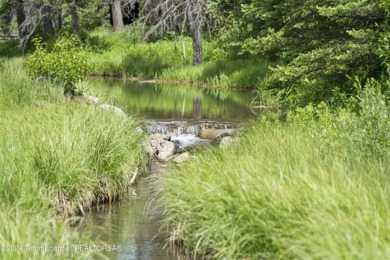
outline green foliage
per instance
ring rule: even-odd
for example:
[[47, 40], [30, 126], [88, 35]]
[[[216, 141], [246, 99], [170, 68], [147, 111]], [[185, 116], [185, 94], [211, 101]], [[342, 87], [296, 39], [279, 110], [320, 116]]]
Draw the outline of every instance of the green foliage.
[[387, 75], [390, 75], [390, 43], [389, 45], [390, 39], [390, 30], [385, 32], [381, 35], [379, 42], [378, 54], [382, 57], [383, 61], [384, 59], [384, 64], [387, 68]]
[[260, 78], [264, 77], [272, 63], [269, 62], [264, 59], [242, 59], [238, 60], [226, 59], [209, 61], [199, 66], [184, 66], [186, 67], [168, 69], [163, 72], [160, 78], [170, 80], [174, 79], [177, 80], [200, 83], [211, 88], [211, 86], [230, 88], [228, 87], [252, 89], [255, 86]]
[[1, 72], [0, 85], [0, 107], [2, 111], [0, 134], [0, 174], [4, 181], [1, 187], [0, 197], [5, 201], [11, 204], [18, 203], [28, 208], [35, 208], [45, 211], [51, 206], [53, 210], [66, 214], [74, 214], [78, 209], [78, 203], [87, 207], [93, 202], [99, 200], [112, 200], [125, 192], [130, 182], [134, 170], [144, 162], [143, 152], [139, 144], [142, 134], [135, 132], [137, 125], [135, 119], [129, 117], [125, 118], [113, 115], [111, 111], [106, 111], [98, 107], [88, 107], [79, 105], [77, 101], [70, 103], [61, 95], [60, 91], [51, 84], [34, 82], [21, 72], [19, 62], [7, 62]]
[[12, 40], [8, 41], [0, 41], [0, 59], [5, 58], [10, 58], [21, 55], [21, 50], [19, 49], [18, 42], [17, 40]]
[[[387, 170], [389, 166], [388, 160], [381, 161], [372, 156], [351, 151], [347, 145], [329, 146], [329, 142], [312, 134], [316, 124], [311, 122], [312, 128], [297, 124], [278, 124], [261, 122], [250, 126], [240, 138], [240, 142], [232, 147], [222, 150], [209, 150], [171, 173], [160, 176], [157, 184], [162, 186], [156, 195], [156, 199], [168, 213], [165, 219], [172, 243], [180, 243], [185, 251], [199, 258], [205, 257], [215, 259], [313, 259], [384, 259], [389, 257], [388, 242], [390, 227], [388, 220], [390, 211]], [[313, 109], [317, 118], [327, 114], [325, 105], [312, 109], [308, 109], [304, 120], [312, 121]], [[318, 134], [322, 134], [322, 128], [317, 128]], [[343, 141], [337, 138], [334, 142]]]
[[370, 79], [363, 85], [359, 80], [355, 80], [354, 84], [357, 94], [346, 103], [346, 108], [338, 108], [332, 112], [324, 102], [314, 105], [310, 104], [302, 108], [298, 108], [288, 113], [287, 120], [290, 124], [299, 125], [310, 129], [313, 136], [326, 140], [334, 147], [340, 145], [348, 146], [353, 151], [357, 154], [362, 153], [374, 156], [379, 159], [384, 159], [390, 155], [390, 135], [388, 131], [390, 124], [390, 116], [389, 95], [390, 82], [380, 83], [374, 79]]
[[[143, 134], [137, 131], [138, 121], [132, 117], [119, 117], [111, 111], [107, 111], [98, 107], [81, 105], [78, 99], [70, 101], [64, 97], [62, 91], [49, 81], [38, 82], [31, 79], [22, 70], [22, 58], [5, 61], [0, 68], [0, 179], [0, 198], [2, 210], [0, 214], [0, 223], [1, 229], [0, 242], [1, 246], [12, 245], [61, 245], [98, 244], [97, 238], [93, 238], [87, 234], [79, 234], [74, 228], [70, 229], [70, 223], [57, 220], [58, 216], [68, 216], [77, 214], [81, 208], [87, 209], [93, 202], [110, 201], [123, 195], [127, 190], [133, 173], [136, 169], [144, 166], [146, 159], [140, 144]], [[79, 252], [75, 251], [63, 252], [28, 251], [8, 252], [1, 250], [0, 259], [24, 259], [28, 258], [51, 259], [59, 259], [65, 257], [72, 259], [88, 259], [102, 257], [96, 252]]]
[[364, 86], [358, 81], [355, 83], [359, 90], [359, 93], [357, 98], [358, 106], [358, 115], [354, 117], [348, 129], [349, 137], [357, 150], [363, 151], [371, 153], [379, 158], [387, 158], [390, 154], [390, 135], [388, 130], [390, 126], [390, 107], [388, 101], [388, 95], [390, 88], [390, 81], [381, 84], [375, 80], [369, 79]]
[[27, 69], [32, 76], [36, 78], [44, 78], [56, 83], [64, 86], [64, 93], [68, 94], [72, 96], [76, 95], [76, 83], [83, 80], [89, 70], [89, 68], [85, 54], [81, 52], [81, 48], [77, 36], [60, 36], [54, 43], [52, 46], [43, 44], [40, 38], [34, 39], [35, 49], [34, 53], [27, 59]]
[[[23, 210], [17, 207], [12, 207], [3, 203], [1, 204], [2, 210], [0, 217], [0, 244], [5, 248], [0, 251], [0, 258], [4, 260], [27, 259], [61, 259], [65, 258], [70, 259], [100, 259], [104, 256], [100, 252], [86, 251], [77, 251], [73, 248], [67, 248], [64, 246], [80, 245], [88, 243], [93, 244], [97, 244], [102, 243], [97, 238], [93, 238], [91, 233], [83, 232], [75, 232], [74, 227], [71, 229], [69, 221], [65, 221], [60, 219], [49, 219], [45, 216], [41, 216], [29, 211]], [[57, 250], [48, 250], [53, 248], [57, 245]], [[65, 248], [58, 248], [63, 245]], [[7, 245], [10, 250], [6, 250]], [[15, 247], [11, 251], [11, 246]], [[40, 249], [36, 248], [40, 245]]]
[[[356, 76], [364, 80], [372, 77], [378, 79], [383, 72], [383, 59], [388, 59], [386, 28], [386, 14], [384, 8], [388, 7], [387, 1], [376, 0], [372, 1], [321, 1], [317, 0], [305, 1], [269, 1], [243, 1], [241, 5], [235, 5], [236, 1], [216, 1], [215, 9], [224, 14], [220, 19], [225, 22], [222, 26], [224, 27], [223, 34], [220, 38], [225, 47], [243, 55], [266, 55], [273, 59], [282, 58], [283, 64], [271, 70], [268, 76], [259, 83], [259, 91], [270, 89], [277, 93], [288, 105], [297, 106], [304, 106], [312, 102], [330, 101], [334, 92], [353, 96], [353, 82], [348, 79]], [[380, 51], [378, 56], [377, 47], [378, 40], [382, 42]]]
[[164, 41], [152, 43], [140, 43], [127, 48], [126, 55], [123, 59], [123, 66], [127, 74], [131, 75], [147, 77], [152, 77], [160, 75], [162, 71], [168, 68], [175, 68], [191, 64], [192, 53], [189, 39], [186, 39], [181, 42]]

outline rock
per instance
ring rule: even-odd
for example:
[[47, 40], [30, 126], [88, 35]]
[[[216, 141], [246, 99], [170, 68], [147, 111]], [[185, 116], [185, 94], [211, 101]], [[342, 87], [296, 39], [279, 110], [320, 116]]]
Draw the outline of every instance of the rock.
[[100, 103], [98, 102], [100, 101], [98, 97], [88, 95], [84, 93], [82, 96], [83, 100], [87, 103], [94, 104]]
[[238, 139], [237, 138], [233, 138], [230, 136], [225, 136], [227, 137], [223, 137], [220, 142], [219, 147], [219, 148], [224, 149], [230, 146], [234, 143], [238, 141]]
[[151, 157], [153, 156], [156, 151], [155, 151], [150, 142], [151, 141], [144, 141], [143, 146], [147, 154]]
[[154, 153], [156, 157], [159, 161], [167, 161], [169, 157], [173, 155], [175, 152], [175, 144], [172, 142], [164, 140], [151, 140], [150, 143], [152, 147], [155, 152]]
[[185, 152], [179, 155], [174, 158], [173, 159], [172, 161], [179, 164], [182, 163], [190, 158], [190, 156], [188, 152]]
[[105, 110], [111, 111], [118, 115], [118, 116], [122, 116], [123, 117], [127, 116], [125, 112], [120, 108], [112, 105], [106, 104], [103, 104], [99, 105], [99, 107]]
[[199, 138], [206, 139], [212, 139], [224, 136], [229, 136], [233, 135], [234, 131], [234, 129], [202, 129], [199, 134]]

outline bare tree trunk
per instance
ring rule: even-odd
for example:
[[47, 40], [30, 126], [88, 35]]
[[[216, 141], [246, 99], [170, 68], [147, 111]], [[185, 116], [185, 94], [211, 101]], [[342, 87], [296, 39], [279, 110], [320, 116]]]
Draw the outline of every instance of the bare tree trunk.
[[79, 17], [77, 11], [78, 6], [78, 2], [79, 1], [75, 0], [71, 3], [70, 10], [72, 21], [72, 32], [77, 35], [80, 40], [81, 35], [80, 32]]
[[52, 11], [49, 5], [44, 5], [42, 11], [42, 28], [44, 37], [51, 36], [49, 35], [54, 35], [55, 32], [54, 27], [52, 23], [51, 16]]
[[25, 14], [23, 0], [18, 0], [16, 9], [16, 13], [18, 29], [20, 39], [24, 39], [28, 34], [28, 32], [27, 27], [26, 27], [22, 25], [26, 18], [26, 16]]
[[121, 8], [121, 3], [119, 0], [115, 0], [112, 5], [112, 18], [114, 31], [117, 32], [123, 29], [124, 28], [122, 11]]
[[62, 30], [63, 19], [62, 15], [62, 11], [60, 10], [57, 15], [57, 19], [58, 29], [59, 31]]
[[202, 35], [201, 36], [202, 20], [202, 7], [198, 0], [188, 0], [187, 13], [187, 18], [192, 39], [193, 43], [193, 63], [194, 65], [198, 65], [202, 64], [203, 60]]

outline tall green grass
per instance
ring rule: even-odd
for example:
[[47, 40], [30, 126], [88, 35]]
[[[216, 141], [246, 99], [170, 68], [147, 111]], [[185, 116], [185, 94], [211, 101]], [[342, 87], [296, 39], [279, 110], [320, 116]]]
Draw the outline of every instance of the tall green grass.
[[3, 58], [10, 58], [18, 56], [20, 56], [22, 53], [21, 49], [19, 47], [19, 41], [17, 40], [9, 40], [5, 41], [0, 41], [0, 60]]
[[255, 123], [244, 132], [238, 145], [222, 150], [209, 150], [200, 155], [198, 160], [194, 160], [168, 174], [162, 176], [158, 182], [161, 187], [155, 200], [165, 208], [165, 223], [173, 244], [180, 244], [182, 249], [196, 258], [205, 257], [215, 259], [260, 259], [264, 258], [277, 259], [281, 258], [306, 259], [386, 259], [390, 257], [388, 242], [390, 238], [390, 199], [388, 170], [390, 166], [389, 162], [349, 148], [347, 141], [341, 138], [336, 146], [312, 133], [324, 134], [321, 127], [314, 131], [315, 125], [310, 129], [300, 124], [290, 123], [286, 124], [264, 123]]
[[259, 79], [263, 78], [268, 71], [268, 69], [272, 64], [265, 60], [258, 59], [246, 60], [231, 60], [227, 59], [225, 60], [221, 60], [209, 61], [199, 66], [186, 66], [178, 68], [171, 68], [164, 71], [160, 78], [167, 80], [178, 80], [188, 82], [194, 82], [199, 83], [208, 87], [219, 87], [232, 88], [230, 87], [239, 88], [246, 88], [251, 89], [258, 83]]
[[5, 260], [40, 259], [104, 259], [102, 253], [96, 250], [86, 251], [78, 251], [76, 245], [104, 245], [104, 243], [95, 238], [89, 233], [81, 233], [77, 232], [69, 225], [69, 221], [65, 221], [60, 219], [53, 219], [49, 220], [45, 217], [38, 215], [34, 212], [23, 210], [16, 206], [14, 207], [1, 203], [2, 212], [0, 215], [0, 258]]
[[142, 134], [136, 131], [138, 124], [134, 117], [121, 117], [96, 107], [80, 105], [78, 101], [68, 101], [63, 97], [61, 89], [46, 82], [32, 81], [19, 69], [22, 64], [20, 60], [8, 63], [1, 73], [2, 78], [1, 83], [0, 98], [3, 111], [1, 119], [0, 137], [1, 143], [0, 171], [3, 180], [1, 196], [11, 203], [26, 204], [27, 208], [37, 207], [43, 210], [50, 207], [60, 213], [73, 215], [82, 207], [88, 208], [92, 202], [100, 200], [112, 200], [125, 192], [130, 182], [133, 172], [144, 163], [143, 151], [139, 144]]
[[71, 215], [79, 210], [80, 205], [87, 208], [94, 202], [101, 200], [112, 200], [124, 193], [129, 185], [132, 174], [143, 161], [143, 152], [139, 144], [142, 135], [135, 133], [136, 124], [134, 120], [120, 117], [98, 108], [80, 107], [71, 104], [58, 107], [49, 105], [41, 108], [4, 112], [0, 121], [3, 126], [0, 131], [2, 147], [1, 152], [4, 156], [0, 161], [1, 177], [4, 181], [2, 187], [3, 198], [13, 203], [26, 203], [28, 208], [37, 206], [43, 210], [51, 205], [58, 213]]
[[91, 73], [101, 75], [111, 75], [146, 78], [155, 78], [172, 81], [180, 81], [201, 83], [209, 86], [228, 87], [240, 87], [253, 88], [266, 73], [272, 64], [263, 59], [231, 60], [227, 59], [224, 51], [213, 42], [204, 41], [203, 48], [205, 63], [200, 66], [192, 66], [192, 58], [193, 52], [191, 39], [187, 37], [174, 37], [171, 39], [165, 39], [153, 42], [143, 42], [136, 35], [133, 28], [118, 34], [102, 29], [91, 33], [89, 46], [90, 50], [88, 54], [92, 68]]
[[[0, 245], [8, 246], [15, 245], [78, 245], [96, 245], [98, 241], [87, 234], [83, 235], [70, 228], [69, 223], [60, 220], [60, 216], [73, 216], [89, 208], [91, 204], [120, 198], [128, 189], [133, 172], [145, 166], [146, 158], [140, 144], [143, 134], [138, 129], [138, 119], [134, 116], [122, 117], [93, 105], [86, 105], [77, 99], [71, 100], [64, 97], [62, 87], [42, 80], [32, 80], [23, 72], [23, 59], [13, 59], [3, 63], [0, 69], [0, 197], [3, 209], [0, 215], [1, 230], [0, 235]], [[75, 251], [58, 253], [38, 251], [34, 252], [24, 250], [19, 252], [0, 251], [0, 259], [29, 259], [33, 258], [46, 259], [91, 259], [96, 252], [79, 252]], [[85, 89], [92, 88], [83, 83], [78, 85]]]

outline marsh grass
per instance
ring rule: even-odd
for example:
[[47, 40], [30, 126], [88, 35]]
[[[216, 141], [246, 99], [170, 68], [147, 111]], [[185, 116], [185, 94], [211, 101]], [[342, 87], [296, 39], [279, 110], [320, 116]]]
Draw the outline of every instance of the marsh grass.
[[[62, 88], [44, 80], [32, 80], [23, 72], [23, 59], [13, 59], [3, 63], [0, 69], [0, 195], [2, 211], [0, 215], [0, 245], [47, 245], [96, 244], [97, 238], [79, 233], [61, 219], [78, 214], [87, 209], [94, 203], [119, 199], [127, 192], [133, 172], [137, 169], [142, 172], [146, 159], [140, 145], [143, 134], [138, 129], [138, 119], [131, 115], [123, 117], [92, 104], [87, 105], [77, 99], [71, 100], [64, 97]], [[0, 259], [90, 259], [95, 257], [93, 252], [29, 252], [25, 251], [19, 252], [0, 252]], [[78, 87], [85, 89], [93, 89], [87, 84], [79, 82]], [[91, 94], [101, 93], [100, 89]]]
[[192, 66], [192, 42], [190, 38], [186, 37], [174, 37], [171, 39], [166, 39], [153, 42], [143, 42], [139, 39], [130, 31], [120, 33], [121, 37], [116, 34], [102, 29], [92, 33], [90, 37], [97, 43], [95, 44], [89, 43], [90, 49], [88, 53], [90, 63], [92, 67], [91, 73], [99, 75], [111, 75], [131, 77], [150, 78], [155, 78], [172, 81], [196, 82], [209, 86], [226, 87], [224, 88], [236, 87], [254, 88], [267, 72], [269, 67], [274, 65], [265, 59], [256, 59], [228, 60], [221, 49], [213, 42], [204, 41], [203, 47], [204, 51], [204, 59], [205, 63], [200, 66]]
[[[0, 244], [6, 248], [0, 251], [0, 258], [5, 260], [40, 259], [104, 259], [104, 256], [99, 251], [88, 251], [80, 252], [76, 251], [73, 245], [84, 245], [87, 243], [96, 243], [97, 245], [104, 244], [98, 239], [92, 238], [92, 234], [85, 232], [81, 234], [72, 230], [69, 224], [69, 220], [65, 221], [60, 219], [52, 219], [49, 221], [44, 217], [30, 211], [23, 210], [16, 206], [12, 207], [2, 203], [2, 212], [0, 215]], [[45, 250], [44, 246], [51, 246]], [[7, 251], [7, 246], [11, 249]], [[64, 246], [61, 250], [59, 246]], [[68, 251], [65, 247], [69, 246]], [[13, 251], [11, 246], [14, 246]]]
[[230, 60], [221, 60], [209, 61], [199, 66], [187, 66], [165, 70], [160, 78], [165, 79], [172, 79], [190, 82], [196, 82], [208, 86], [231, 88], [253, 88], [258, 82], [267, 73], [268, 69], [272, 64], [265, 60], [258, 59], [248, 60]]
[[172, 244], [182, 244], [182, 249], [196, 258], [229, 259], [293, 258], [300, 259], [386, 259], [390, 257], [390, 251], [388, 246], [390, 226], [389, 180], [387, 175], [389, 167], [388, 161], [383, 161], [351, 151], [342, 142], [335, 150], [301, 126], [264, 123], [256, 123], [245, 131], [238, 145], [220, 151], [214, 150], [205, 151], [197, 160], [190, 161], [170, 174], [163, 175], [157, 183], [162, 186], [155, 199], [165, 208], [165, 225], [171, 236]]
[[136, 124], [134, 120], [120, 117], [95, 107], [82, 107], [71, 103], [60, 107], [51, 105], [38, 108], [6, 112], [2, 115], [1, 122], [3, 126], [0, 132], [3, 145], [1, 153], [6, 155], [0, 162], [2, 170], [2, 179], [8, 184], [2, 188], [4, 194], [10, 194], [17, 201], [25, 201], [29, 208], [35, 204], [43, 210], [50, 205], [59, 213], [67, 215], [72, 215], [78, 212], [80, 205], [87, 208], [94, 202], [101, 200], [112, 200], [124, 193], [129, 185], [132, 174], [143, 161], [142, 149], [138, 144], [143, 135], [135, 133]]

